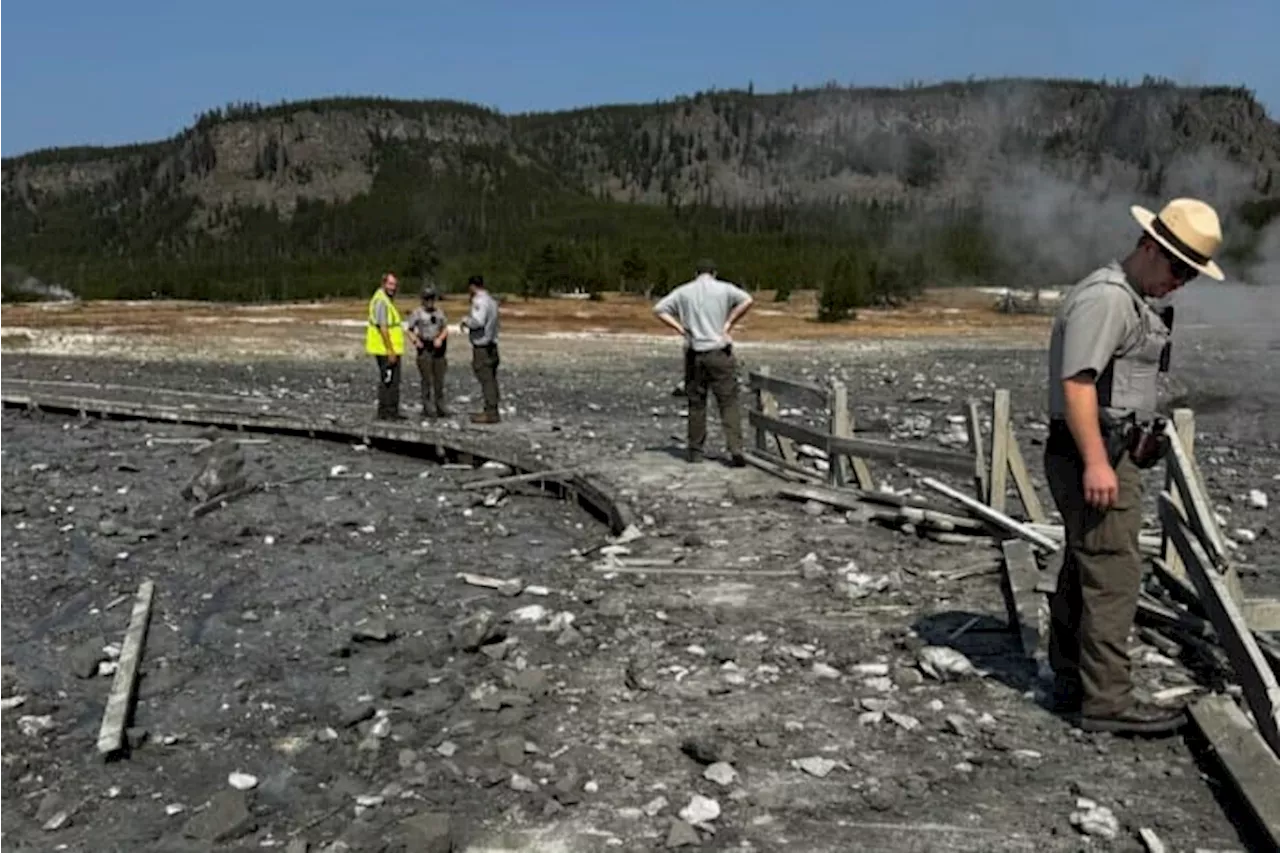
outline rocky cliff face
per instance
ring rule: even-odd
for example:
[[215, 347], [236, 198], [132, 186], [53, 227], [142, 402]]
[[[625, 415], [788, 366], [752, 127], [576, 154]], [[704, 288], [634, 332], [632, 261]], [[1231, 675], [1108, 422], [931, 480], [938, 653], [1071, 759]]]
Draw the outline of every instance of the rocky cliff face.
[[1082, 82], [997, 81], [902, 90], [827, 89], [768, 95], [739, 92], [708, 93], [663, 104], [609, 107], [510, 117], [462, 104], [362, 100], [318, 102], [210, 116], [173, 140], [131, 148], [50, 150], [4, 161], [3, 201], [36, 211], [77, 194], [91, 193], [108, 209], [119, 194], [180, 195], [196, 199], [201, 207], [267, 206], [287, 217], [300, 201], [344, 202], [369, 192], [387, 151], [400, 146], [436, 174], [467, 169], [468, 153], [487, 152], [472, 178], [496, 169], [534, 167], [565, 187], [626, 202], [726, 205], [792, 204], [833, 200], [955, 202], [980, 193], [998, 177], [1030, 165], [1070, 180], [1159, 195], [1173, 174], [1230, 165], [1246, 192], [1267, 193], [1280, 166], [1280, 128], [1245, 91], [1148, 85], [1129, 88]]

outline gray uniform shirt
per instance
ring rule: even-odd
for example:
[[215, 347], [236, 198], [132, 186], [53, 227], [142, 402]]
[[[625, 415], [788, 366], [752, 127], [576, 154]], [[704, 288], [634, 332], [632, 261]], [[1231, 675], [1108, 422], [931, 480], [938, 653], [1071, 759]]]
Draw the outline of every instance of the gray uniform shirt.
[[499, 331], [499, 316], [498, 305], [487, 290], [481, 290], [472, 298], [470, 313], [462, 322], [468, 330], [471, 346], [485, 346], [497, 342]]
[[[1169, 332], [1160, 317], [1140, 298], [1129, 284], [1119, 262], [1112, 261], [1076, 284], [1063, 300], [1053, 323], [1049, 352], [1049, 409], [1051, 418], [1064, 418], [1066, 409], [1063, 380], [1091, 370], [1097, 386], [1100, 405], [1119, 417], [1133, 411], [1153, 412], [1156, 405], [1155, 366]], [[1107, 374], [1107, 367], [1117, 357], [1123, 358], [1127, 366]]]
[[676, 288], [658, 302], [654, 309], [657, 313], [673, 315], [687, 331], [687, 345], [696, 352], [705, 352], [719, 349], [725, 346], [723, 327], [730, 313], [738, 306], [750, 298], [746, 292], [732, 283], [721, 280], [709, 274], [704, 274]]
[[414, 333], [429, 349], [432, 341], [437, 337], [447, 324], [447, 318], [443, 311], [437, 308], [429, 310], [419, 306], [409, 316], [403, 324], [405, 331]]

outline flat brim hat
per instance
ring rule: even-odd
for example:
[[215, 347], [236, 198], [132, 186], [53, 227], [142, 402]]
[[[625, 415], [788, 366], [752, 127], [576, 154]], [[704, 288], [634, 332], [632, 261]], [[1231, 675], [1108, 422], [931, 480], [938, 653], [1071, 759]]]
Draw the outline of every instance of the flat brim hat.
[[1219, 218], [1213, 207], [1202, 201], [1190, 198], [1176, 198], [1165, 205], [1158, 215], [1138, 205], [1130, 206], [1131, 213], [1147, 234], [1177, 257], [1199, 272], [1220, 282], [1226, 277], [1212, 257], [1222, 245], [1222, 234]]
[[436, 299], [438, 294], [435, 288], [430, 286], [422, 288], [421, 297], [423, 300], [430, 299]]

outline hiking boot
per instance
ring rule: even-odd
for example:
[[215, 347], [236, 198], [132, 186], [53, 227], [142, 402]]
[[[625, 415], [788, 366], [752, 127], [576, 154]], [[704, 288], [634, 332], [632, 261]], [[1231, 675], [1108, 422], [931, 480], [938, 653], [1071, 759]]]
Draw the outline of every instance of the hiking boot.
[[1055, 678], [1050, 699], [1050, 706], [1052, 711], [1059, 714], [1079, 715], [1081, 711], [1083, 696], [1082, 686], [1078, 680]]
[[448, 417], [452, 414], [443, 407], [437, 407], [435, 411], [435, 417], [442, 418]]
[[475, 424], [496, 424], [500, 422], [500, 417], [497, 413], [491, 412], [483, 412], [479, 413], [473, 413], [470, 418], [471, 422]]
[[702, 450], [695, 448], [686, 448], [685, 453], [686, 461], [691, 464], [699, 463], [703, 461], [704, 457]]
[[1169, 735], [1174, 733], [1188, 721], [1184, 709], [1171, 709], [1140, 702], [1136, 702], [1127, 708], [1111, 715], [1087, 715], [1080, 713], [1074, 714], [1074, 721], [1084, 732], [1104, 732], [1126, 735]]
[[736, 453], [732, 455], [728, 465], [732, 468], [743, 468], [747, 467], [747, 462], [744, 455], [740, 453]]
[[376, 418], [377, 420], [394, 421], [405, 421], [409, 419], [406, 416], [397, 411], [398, 412], [379, 412]]

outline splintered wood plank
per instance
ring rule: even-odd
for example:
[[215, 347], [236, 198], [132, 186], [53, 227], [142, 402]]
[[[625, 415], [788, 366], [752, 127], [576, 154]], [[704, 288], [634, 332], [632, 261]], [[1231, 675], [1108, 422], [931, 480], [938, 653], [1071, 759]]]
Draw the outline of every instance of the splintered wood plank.
[[1046, 523], [1047, 518], [1031, 479], [1010, 422], [1007, 427], [1009, 431], [1006, 441], [1006, 450], [1009, 467], [1018, 494], [1028, 518], [1032, 523]]
[[1012, 432], [1009, 424], [1010, 402], [1010, 392], [1006, 389], [996, 389], [994, 397], [992, 431], [992, 455], [990, 481], [990, 490], [986, 503], [997, 512], [1004, 512], [1006, 500], [1008, 464], [1008, 443]]
[[1044, 599], [1036, 590], [1040, 573], [1036, 558], [1030, 543], [1020, 539], [1009, 539], [1001, 543], [1004, 559], [1002, 587], [1010, 626], [1016, 631], [1025, 657], [1034, 661], [1040, 652], [1045, 638], [1043, 615], [1040, 608]]
[[125, 731], [130, 719], [137, 686], [137, 678], [150, 618], [151, 605], [154, 593], [154, 582], [147, 580], [140, 585], [122, 646], [119, 663], [105, 709], [97, 745], [99, 753], [105, 758], [118, 753], [125, 745]]
[[976, 400], [969, 399], [966, 404], [966, 412], [969, 441], [969, 446], [974, 456], [974, 474], [975, 488], [979, 499], [985, 501], [989, 492], [989, 481], [986, 460], [986, 454]]
[[[1174, 431], [1181, 441], [1181, 445], [1188, 456], [1194, 457], [1195, 423], [1193, 410], [1184, 408], [1173, 410], [1172, 417]], [[1162, 547], [1164, 564], [1170, 576], [1178, 581], [1188, 583], [1185, 569], [1172, 543], [1167, 535], [1163, 535]], [[1175, 483], [1173, 469], [1177, 463], [1171, 456], [1165, 462], [1165, 488], [1173, 493], [1176, 507], [1181, 510], [1183, 506], [1181, 496], [1171, 487]]]
[[1234, 787], [1240, 795], [1274, 849], [1280, 850], [1280, 793], [1280, 760], [1272, 753], [1242, 710], [1229, 697], [1211, 694], [1192, 704], [1189, 709], [1191, 717], [1210, 744]]
[[[761, 451], [768, 451], [768, 437], [771, 432], [776, 442], [778, 453], [785, 462], [792, 465], [796, 464], [797, 460], [794, 440], [776, 429], [772, 429], [757, 422], [756, 426], [757, 446]], [[773, 393], [762, 386], [758, 391], [759, 407], [760, 413], [770, 419], [777, 420], [779, 409], [777, 399]], [[768, 379], [770, 376], [768, 367], [762, 367], [758, 375]]]
[[1276, 753], [1280, 756], [1280, 685], [1253, 636], [1244, 616], [1230, 595], [1223, 577], [1202, 556], [1203, 550], [1192, 538], [1192, 534], [1183, 515], [1172, 503], [1172, 494], [1163, 490], [1158, 500], [1162, 520], [1200, 596], [1200, 600], [1230, 661], [1261, 735]]
[[1246, 598], [1241, 602], [1242, 611], [1246, 621], [1251, 629], [1256, 632], [1280, 632], [1280, 599], [1270, 598]]
[[988, 521], [1011, 533], [1036, 545], [1048, 553], [1059, 551], [1059, 544], [1053, 540], [985, 504], [984, 504], [933, 478], [926, 477], [921, 479], [922, 484], [962, 504], [978, 517]]
[[[832, 435], [842, 438], [854, 438], [854, 419], [848, 404], [847, 389], [843, 383], [837, 381], [832, 383], [830, 394], [831, 422]], [[837, 471], [839, 479], [831, 481], [838, 485], [846, 485], [849, 480], [850, 467], [858, 488], [869, 491], [875, 487], [866, 460], [861, 457], [840, 453], [832, 455], [830, 459], [833, 473]]]

